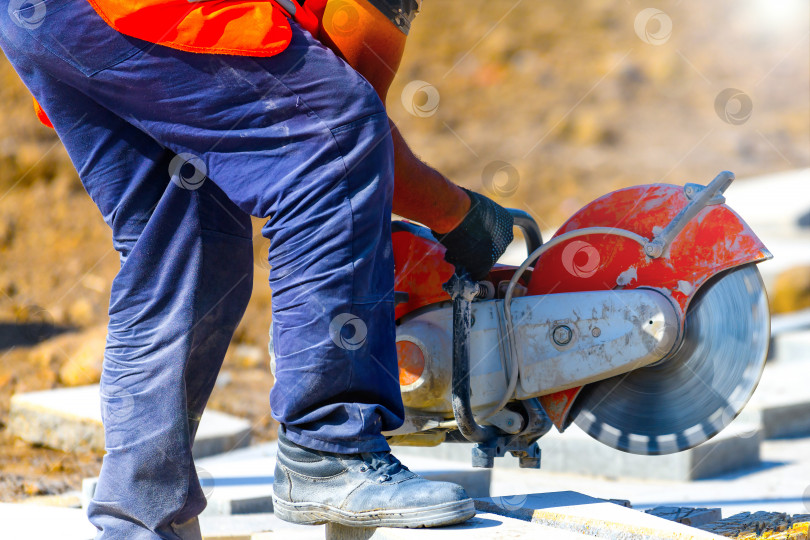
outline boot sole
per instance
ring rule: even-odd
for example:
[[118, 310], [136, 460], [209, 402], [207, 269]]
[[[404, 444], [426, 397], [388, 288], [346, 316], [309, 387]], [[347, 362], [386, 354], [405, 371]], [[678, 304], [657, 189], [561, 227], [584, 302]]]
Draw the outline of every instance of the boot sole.
[[469, 499], [419, 508], [376, 510], [361, 512], [346, 511], [329, 505], [309, 502], [290, 502], [279, 499], [274, 493], [273, 498], [274, 514], [282, 520], [298, 524], [317, 525], [328, 523], [336, 523], [351, 527], [386, 527], [409, 528], [436, 527], [461, 523], [473, 517], [476, 513], [473, 500]]

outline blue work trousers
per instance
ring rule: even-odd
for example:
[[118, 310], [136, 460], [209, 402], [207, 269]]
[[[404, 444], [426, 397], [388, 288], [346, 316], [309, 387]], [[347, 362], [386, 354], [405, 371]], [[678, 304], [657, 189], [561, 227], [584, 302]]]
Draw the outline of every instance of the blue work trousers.
[[386, 110], [368, 82], [295, 23], [289, 49], [271, 58], [258, 58], [186, 53], [127, 37], [108, 27], [85, 0], [0, 0], [0, 47], [52, 121], [87, 190], [108, 224], [122, 264], [111, 291], [109, 330], [101, 383], [102, 407], [107, 452], [89, 514], [101, 538], [198, 538], [196, 517], [206, 504], [190, 453], [194, 435], [229, 342], [251, 295], [253, 264], [251, 216], [267, 219], [261, 233], [269, 239], [276, 380], [269, 398], [273, 417], [285, 426], [290, 440], [313, 449], [344, 453], [382, 451], [389, 449], [381, 431], [398, 428], [404, 419], [396, 366], [390, 214], [393, 189], [393, 153]]

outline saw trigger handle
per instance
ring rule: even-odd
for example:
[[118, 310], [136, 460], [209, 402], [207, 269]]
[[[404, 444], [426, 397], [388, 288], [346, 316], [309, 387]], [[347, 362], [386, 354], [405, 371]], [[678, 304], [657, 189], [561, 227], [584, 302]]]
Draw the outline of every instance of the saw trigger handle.
[[509, 208], [507, 210], [512, 217], [514, 222], [514, 226], [521, 230], [523, 234], [526, 243], [527, 253], [531, 253], [543, 244], [542, 234], [537, 223], [529, 213], [519, 209]]

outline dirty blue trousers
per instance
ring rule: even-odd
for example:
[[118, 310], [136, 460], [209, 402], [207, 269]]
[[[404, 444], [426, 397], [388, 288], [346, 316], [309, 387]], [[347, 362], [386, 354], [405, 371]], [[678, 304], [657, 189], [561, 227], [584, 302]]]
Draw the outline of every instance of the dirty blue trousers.
[[368, 82], [294, 23], [290, 48], [271, 59], [185, 53], [124, 36], [108, 27], [85, 0], [0, 0], [0, 47], [52, 121], [85, 186], [109, 226], [122, 265], [111, 290], [109, 331], [100, 388], [107, 446], [98, 486], [88, 512], [100, 538], [198, 538], [197, 516], [206, 505], [190, 451], [194, 435], [229, 342], [250, 297], [254, 261], [250, 215], [267, 220], [261, 232], [269, 240], [276, 381], [270, 395], [271, 412], [294, 442], [315, 449], [343, 453], [382, 451], [389, 449], [380, 432], [400, 427], [404, 416], [397, 378], [393, 308], [393, 259], [389, 232], [393, 182], [393, 151], [385, 108]]

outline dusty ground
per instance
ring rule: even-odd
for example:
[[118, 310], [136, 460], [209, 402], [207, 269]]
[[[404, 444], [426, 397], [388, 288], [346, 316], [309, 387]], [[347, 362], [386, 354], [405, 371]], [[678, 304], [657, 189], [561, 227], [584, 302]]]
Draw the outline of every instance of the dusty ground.
[[[766, 0], [659, 3], [666, 17], [641, 26], [642, 41], [633, 24], [646, 3], [599, 0], [564, 1], [448, 0], [427, 3], [414, 28], [402, 67], [388, 99], [390, 113], [418, 153], [456, 181], [535, 215], [545, 227], [556, 226], [585, 202], [612, 189], [637, 183], [707, 181], [722, 168], [746, 176], [810, 165], [810, 121], [807, 5], [799, 0], [784, 0], [778, 9]], [[54, 132], [40, 126], [32, 114], [29, 95], [0, 56], [0, 500], [78, 488], [80, 478], [96, 473], [101, 456], [64, 454], [14, 441], [3, 428], [11, 393], [93, 381], [96, 373], [111, 280], [118, 264], [107, 229], [82, 188]], [[271, 301], [261, 243], [257, 243], [256, 281], [250, 307], [230, 351], [210, 406], [253, 419], [257, 440], [273, 436], [266, 396], [272, 383], [265, 352]], [[716, 102], [726, 88], [741, 89], [743, 101]], [[648, 43], [661, 37], [667, 18], [672, 24], [672, 34], [659, 45]]]

